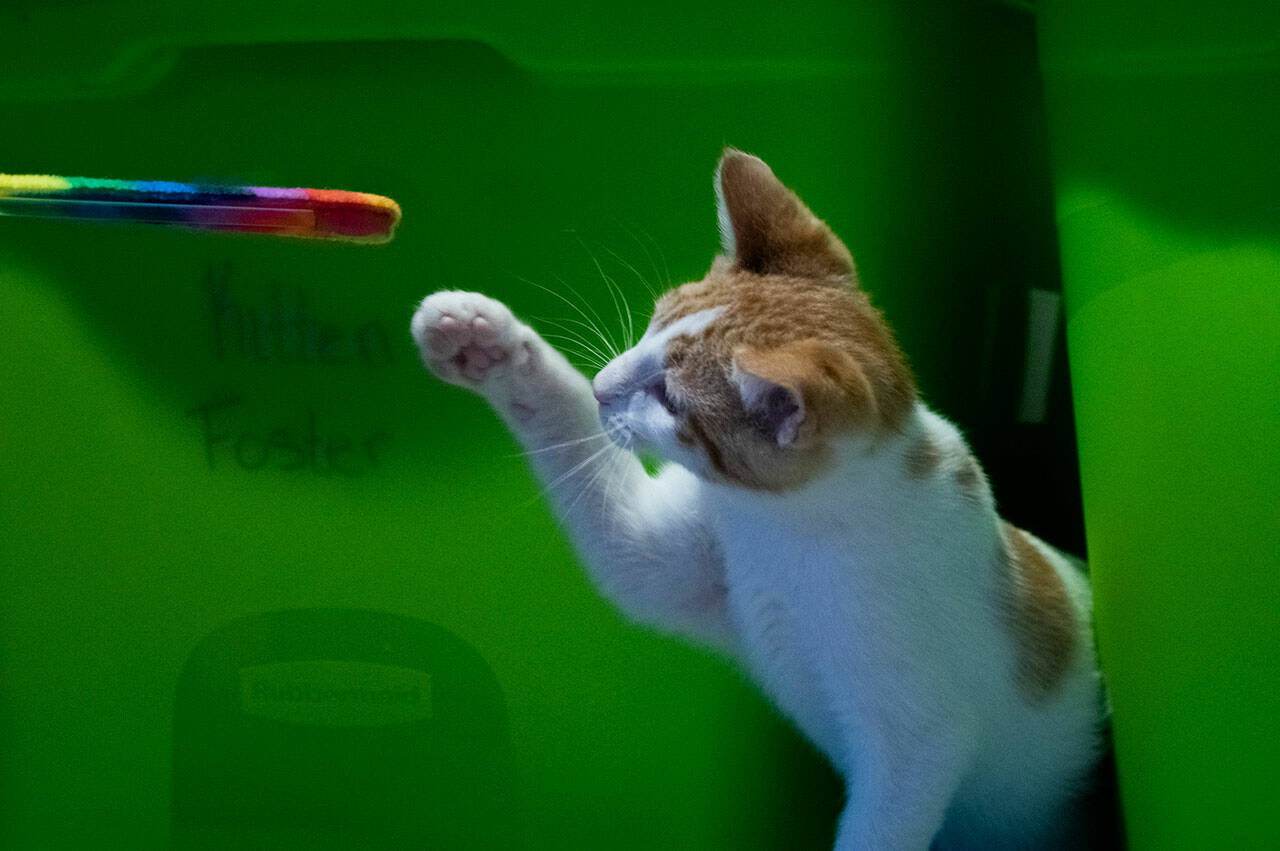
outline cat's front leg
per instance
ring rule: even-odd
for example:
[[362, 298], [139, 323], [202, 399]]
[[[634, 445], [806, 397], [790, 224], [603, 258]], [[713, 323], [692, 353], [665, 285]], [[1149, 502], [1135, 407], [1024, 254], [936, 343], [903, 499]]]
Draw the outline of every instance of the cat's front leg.
[[600, 590], [633, 618], [733, 653], [720, 550], [704, 514], [693, 475], [673, 464], [655, 478], [649, 477], [636, 457], [611, 443], [602, 426], [589, 381], [530, 327], [519, 321], [504, 304], [477, 293], [442, 291], [424, 298], [413, 319], [411, 328], [426, 367], [444, 381], [478, 392], [489, 402], [528, 451], [528, 458]]
[[600, 433], [589, 382], [529, 326], [519, 321], [505, 304], [475, 292], [440, 291], [425, 298], [414, 315], [411, 327], [425, 366], [440, 379], [481, 394], [512, 429], [518, 439], [531, 449]]
[[835, 851], [928, 851], [943, 826], [947, 811], [957, 791], [967, 756], [962, 736], [950, 734], [938, 736], [910, 730], [906, 725], [893, 725], [892, 738], [883, 738], [861, 752], [855, 775], [850, 780], [848, 802], [838, 821]]

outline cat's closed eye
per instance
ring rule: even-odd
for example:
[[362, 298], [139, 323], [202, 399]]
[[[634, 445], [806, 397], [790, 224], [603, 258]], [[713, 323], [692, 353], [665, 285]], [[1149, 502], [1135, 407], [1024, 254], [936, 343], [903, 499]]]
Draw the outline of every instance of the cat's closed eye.
[[665, 376], [661, 376], [646, 386], [646, 392], [657, 400], [669, 414], [676, 415], [677, 409], [675, 404], [669, 395]]

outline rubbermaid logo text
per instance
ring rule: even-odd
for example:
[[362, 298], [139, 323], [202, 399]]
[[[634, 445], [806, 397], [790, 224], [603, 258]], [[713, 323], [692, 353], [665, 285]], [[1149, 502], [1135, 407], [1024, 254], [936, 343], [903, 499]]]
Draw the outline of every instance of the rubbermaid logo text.
[[305, 660], [246, 667], [240, 670], [240, 692], [242, 709], [246, 714], [291, 723], [321, 726], [383, 726], [421, 721], [431, 717], [431, 678], [428, 673], [412, 669], [366, 662], [327, 660]]

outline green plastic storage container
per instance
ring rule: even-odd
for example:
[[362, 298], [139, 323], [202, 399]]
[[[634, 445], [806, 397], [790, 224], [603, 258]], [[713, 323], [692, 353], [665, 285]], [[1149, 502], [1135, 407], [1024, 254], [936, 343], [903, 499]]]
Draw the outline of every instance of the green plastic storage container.
[[1124, 2], [1077, 0], [1043, 4], [1039, 28], [1056, 176], [1069, 343], [1100, 651], [1114, 706], [1114, 736], [1128, 831], [1133, 849], [1274, 848], [1280, 833], [1280, 732], [1280, 313], [1280, 6], [1272, 2]]
[[502, 299], [549, 335], [581, 318], [564, 298], [620, 328], [607, 278], [643, 320], [655, 289], [703, 275], [717, 246], [710, 171], [726, 143], [760, 154], [845, 238], [913, 360], [928, 399], [967, 428], [1010, 519], [1077, 551], [1082, 545], [1069, 394], [1056, 319], [1057, 266], [1032, 17], [1016, 4], [807, 1], [754, 12], [735, 4], [647, 4], [110, 0], [94, 3], [17, 1], [0, 5], [0, 171], [336, 188], [391, 195], [405, 211], [396, 241], [376, 248], [128, 226], [3, 218], [0, 232], [0, 846], [25, 849], [116, 847], [826, 848], [843, 798], [837, 779], [738, 673], [711, 655], [628, 625], [589, 587], [512, 442], [482, 402], [425, 376], [407, 333], [415, 302], [436, 288], [473, 288]]

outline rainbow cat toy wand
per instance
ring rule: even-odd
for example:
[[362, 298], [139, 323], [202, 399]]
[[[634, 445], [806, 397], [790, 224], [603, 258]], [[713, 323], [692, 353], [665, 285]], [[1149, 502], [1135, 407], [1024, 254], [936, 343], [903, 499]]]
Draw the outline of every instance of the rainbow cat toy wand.
[[396, 202], [383, 196], [348, 191], [248, 186], [224, 186], [155, 181], [134, 181], [41, 175], [0, 175], [0, 215], [177, 225], [190, 228], [367, 243], [390, 242], [402, 214]]

